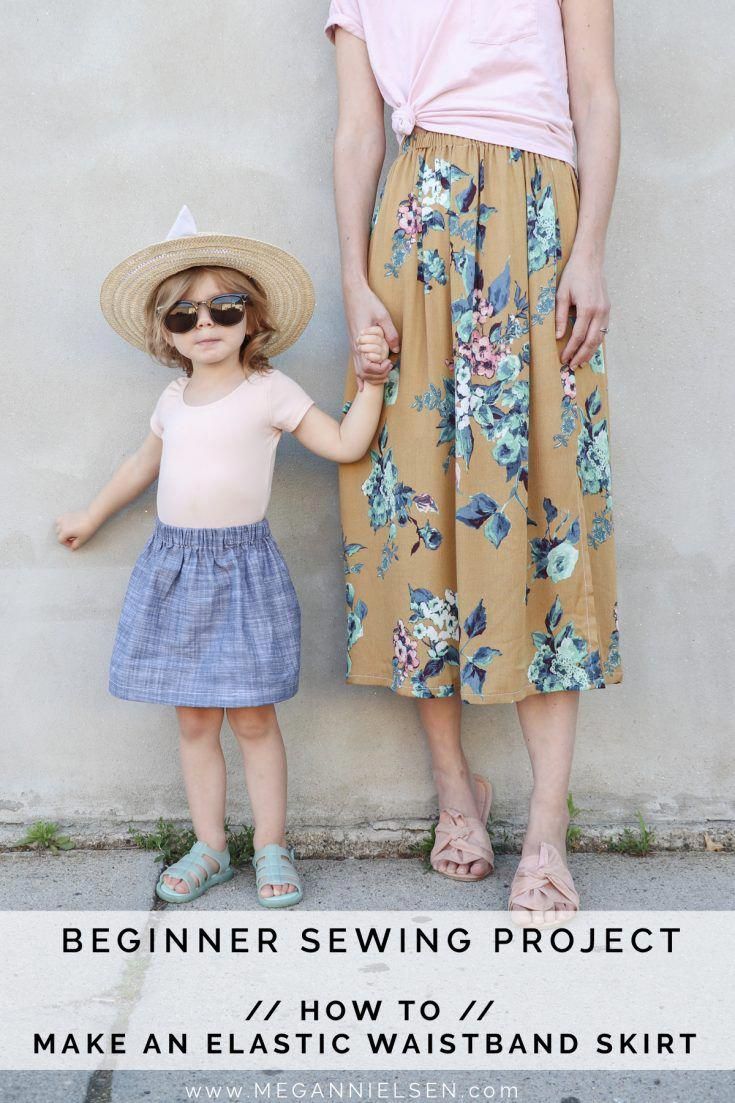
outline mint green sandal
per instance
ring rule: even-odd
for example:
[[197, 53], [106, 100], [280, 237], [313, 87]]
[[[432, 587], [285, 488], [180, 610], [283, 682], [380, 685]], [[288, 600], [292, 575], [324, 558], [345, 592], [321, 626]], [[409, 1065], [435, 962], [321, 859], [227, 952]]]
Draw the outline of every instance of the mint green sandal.
[[[186, 903], [196, 899], [213, 886], [229, 881], [234, 876], [235, 870], [230, 864], [229, 849], [219, 852], [198, 840], [183, 858], [163, 871], [156, 886], [156, 893], [159, 898], [169, 903]], [[184, 880], [189, 887], [189, 891], [182, 893], [165, 884], [162, 879], [166, 876]], [[204, 859], [205, 855], [219, 864], [219, 870], [214, 874]]]
[[[295, 854], [293, 848], [285, 848], [273, 843], [256, 850], [252, 860], [256, 875], [257, 897], [260, 905], [267, 908], [282, 908], [298, 904], [303, 899], [303, 890], [300, 877], [294, 865]], [[296, 886], [296, 892], [269, 897], [262, 896], [260, 890], [263, 885], [284, 885], [291, 884]]]

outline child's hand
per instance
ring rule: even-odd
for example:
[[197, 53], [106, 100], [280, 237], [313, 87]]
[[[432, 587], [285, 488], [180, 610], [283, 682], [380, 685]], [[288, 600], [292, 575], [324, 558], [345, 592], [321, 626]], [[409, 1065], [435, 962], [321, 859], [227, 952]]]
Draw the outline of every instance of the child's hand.
[[365, 358], [374, 363], [380, 364], [390, 356], [390, 350], [384, 335], [383, 329], [376, 325], [364, 329], [358, 334], [356, 342], [359, 351]]
[[86, 509], [61, 515], [56, 518], [55, 525], [58, 542], [74, 550], [80, 547], [90, 539], [98, 529]]

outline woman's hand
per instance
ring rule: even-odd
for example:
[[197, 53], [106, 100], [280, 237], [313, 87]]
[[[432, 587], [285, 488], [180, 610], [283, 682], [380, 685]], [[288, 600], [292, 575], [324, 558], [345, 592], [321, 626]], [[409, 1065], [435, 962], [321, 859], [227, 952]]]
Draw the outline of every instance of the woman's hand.
[[400, 347], [398, 334], [386, 308], [365, 281], [358, 283], [346, 284], [343, 289], [346, 319], [351, 337], [354, 367], [357, 380], [358, 389], [362, 390], [364, 382], [383, 383], [394, 366], [387, 354], [380, 362], [375, 362], [364, 355], [359, 343], [360, 334], [379, 326], [391, 351], [397, 353]]
[[601, 343], [609, 322], [610, 306], [606, 283], [601, 262], [575, 256], [573, 251], [561, 277], [556, 297], [556, 338], [562, 338], [567, 328], [571, 308], [576, 314], [571, 335], [561, 355], [561, 363], [574, 369], [590, 360]]
[[72, 550], [76, 550], [89, 540], [97, 530], [97, 526], [87, 510], [82, 510], [63, 514], [56, 518], [55, 525], [58, 542], [68, 547]]

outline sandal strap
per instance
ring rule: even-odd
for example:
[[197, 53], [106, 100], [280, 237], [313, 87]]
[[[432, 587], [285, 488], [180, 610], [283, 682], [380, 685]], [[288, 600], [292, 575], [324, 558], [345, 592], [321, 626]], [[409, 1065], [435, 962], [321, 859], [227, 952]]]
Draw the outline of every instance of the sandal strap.
[[[185, 881], [190, 891], [205, 885], [215, 875], [222, 872], [228, 868], [230, 863], [230, 857], [228, 849], [219, 853], [202, 842], [197, 842], [192, 847], [189, 852], [175, 863], [165, 869], [161, 875], [160, 881], [166, 876]], [[205, 856], [210, 857], [219, 864], [218, 870], [212, 870], [205, 860]]]
[[444, 809], [440, 814], [440, 819], [435, 832], [435, 843], [430, 856], [432, 864], [439, 860], [453, 861], [458, 864], [470, 864], [477, 860], [483, 860], [492, 866], [494, 862], [494, 855], [485, 826], [476, 817], [468, 817], [455, 809]]
[[223, 851], [217, 851], [210, 847], [205, 843], [201, 841], [197, 841], [189, 852], [189, 855], [206, 855], [218, 863], [220, 868], [218, 872], [222, 872], [229, 868], [231, 859], [227, 845]]
[[295, 853], [292, 847], [285, 848], [273, 843], [265, 846], [256, 851], [253, 856], [252, 861], [256, 876], [256, 886], [259, 890], [264, 884], [275, 885], [294, 884], [299, 891], [302, 887], [300, 877], [294, 865]]
[[170, 877], [179, 880], [183, 880], [187, 885], [190, 892], [195, 890], [201, 884], [203, 879], [200, 874], [189, 867], [185, 867], [179, 862], [164, 870], [159, 879], [159, 883], [163, 883], [164, 877]]
[[579, 909], [580, 900], [571, 875], [559, 853], [551, 844], [541, 843], [538, 857], [530, 856], [521, 860], [511, 886], [508, 907], [522, 908], [531, 911], [545, 911], [553, 909], [561, 903], [571, 903], [575, 911]]

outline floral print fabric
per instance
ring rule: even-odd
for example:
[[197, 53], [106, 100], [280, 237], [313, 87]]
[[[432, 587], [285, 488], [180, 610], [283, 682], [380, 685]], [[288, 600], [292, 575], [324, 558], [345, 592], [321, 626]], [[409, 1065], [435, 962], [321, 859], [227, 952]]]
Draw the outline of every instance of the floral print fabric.
[[[352, 683], [388, 686], [397, 693], [424, 698], [454, 695], [475, 703], [516, 701], [532, 693], [599, 688], [621, 680], [615, 577], [607, 392], [604, 347], [574, 373], [560, 364], [559, 354], [567, 339], [555, 340], [556, 285], [573, 243], [579, 206], [574, 168], [562, 160], [469, 139], [417, 130], [404, 142], [374, 213], [369, 256], [369, 283], [385, 304], [401, 336], [401, 350], [387, 385], [382, 419], [367, 457], [340, 470], [347, 611], [347, 678]], [[354, 372], [349, 367], [346, 398], [355, 396]]]

